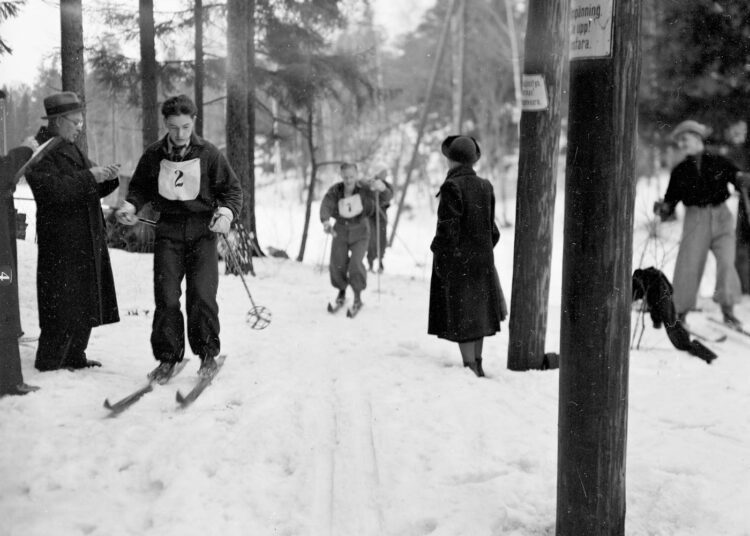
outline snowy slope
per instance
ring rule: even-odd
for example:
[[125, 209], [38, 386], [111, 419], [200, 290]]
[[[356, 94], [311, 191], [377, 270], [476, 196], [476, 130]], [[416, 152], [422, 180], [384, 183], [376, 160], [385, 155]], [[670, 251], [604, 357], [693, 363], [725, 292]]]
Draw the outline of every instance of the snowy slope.
[[[317, 269], [327, 243], [317, 223], [312, 225], [305, 263], [269, 258], [256, 261], [257, 278], [247, 277], [255, 302], [272, 310], [274, 320], [265, 331], [252, 331], [243, 319], [251, 304], [238, 277], [221, 276], [219, 295], [223, 351], [230, 355], [216, 383], [187, 411], [176, 408], [174, 390], [190, 388], [198, 365], [195, 357], [172, 384], [158, 388], [116, 419], [107, 419], [103, 399], [117, 399], [143, 383], [146, 372], [154, 366], [148, 342], [152, 309], [151, 256], [111, 251], [122, 318], [121, 323], [94, 329], [88, 355], [105, 363], [100, 370], [42, 373], [33, 370], [34, 346], [21, 347], [25, 380], [43, 389], [31, 396], [0, 398], [0, 536], [148, 535], [161, 536], [224, 535], [552, 535], [555, 521], [558, 372], [512, 373], [506, 370], [507, 330], [485, 341], [486, 379], [478, 379], [461, 366], [456, 346], [426, 335], [430, 256], [428, 248], [435, 221], [425, 200], [400, 222], [399, 238], [386, 255], [386, 274], [370, 278], [363, 311], [353, 320], [325, 313], [326, 302], [335, 296], [326, 273]], [[750, 341], [733, 335], [713, 348], [721, 355], [711, 366], [672, 347], [663, 330], [654, 330], [647, 321], [640, 348], [631, 352], [627, 481], [627, 535], [750, 535], [750, 354]], [[259, 192], [259, 237], [296, 257], [303, 211], [276, 190]], [[680, 224], [662, 224], [658, 244], [645, 240], [647, 210], [657, 186], [641, 185], [636, 212], [635, 266], [658, 265], [671, 277]], [[29, 240], [19, 243], [23, 326], [28, 334], [37, 334], [34, 280], [36, 246]], [[556, 351], [559, 338], [562, 202], [559, 198], [547, 348]], [[505, 231], [495, 252], [502, 284], [510, 297], [513, 229]], [[713, 273], [709, 264], [700, 301], [706, 315], [717, 313], [710, 297]], [[750, 325], [750, 300], [738, 307], [738, 315]], [[696, 316], [692, 321], [703, 330], [711, 327]], [[22, 211], [33, 212], [33, 205], [18, 203]]]

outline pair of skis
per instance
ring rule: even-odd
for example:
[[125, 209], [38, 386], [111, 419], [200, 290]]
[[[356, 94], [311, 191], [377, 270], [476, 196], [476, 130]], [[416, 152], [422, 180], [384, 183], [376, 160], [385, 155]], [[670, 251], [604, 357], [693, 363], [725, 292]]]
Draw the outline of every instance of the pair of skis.
[[[168, 377], [159, 382], [151, 379], [143, 386], [137, 389], [133, 392], [115, 403], [110, 403], [109, 399], [105, 399], [103, 406], [109, 411], [110, 418], [116, 416], [131, 407], [146, 394], [154, 390], [154, 385], [163, 385], [167, 383], [182, 371], [189, 360], [185, 359], [176, 364]], [[217, 366], [216, 370], [210, 375], [206, 376], [200, 376], [190, 391], [185, 396], [178, 390], [176, 394], [176, 400], [181, 408], [185, 408], [192, 404], [211, 383], [222, 367], [227, 355], [220, 355], [216, 360]]]
[[[360, 301], [359, 303], [354, 303], [351, 307], [347, 308], [346, 316], [349, 318], [354, 318], [358, 314], [361, 309], [363, 305]], [[334, 314], [344, 307], [345, 302], [341, 301], [342, 302], [337, 301], [335, 304], [328, 303], [327, 309], [329, 313]]]
[[[727, 338], [727, 333], [714, 334], [710, 335], [704, 332], [692, 330], [692, 328], [686, 327], [687, 331], [696, 338], [702, 341], [712, 343], [719, 343], [724, 342]], [[716, 324], [722, 328], [744, 336], [750, 338], [750, 332], [741, 325], [733, 325], [712, 317], [708, 317], [709, 322]]]

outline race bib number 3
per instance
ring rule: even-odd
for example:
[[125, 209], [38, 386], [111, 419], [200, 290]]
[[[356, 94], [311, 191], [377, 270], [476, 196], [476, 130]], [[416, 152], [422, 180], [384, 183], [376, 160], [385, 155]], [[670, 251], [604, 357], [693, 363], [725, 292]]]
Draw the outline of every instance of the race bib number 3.
[[350, 218], [360, 215], [363, 211], [362, 199], [359, 194], [354, 194], [354, 195], [340, 199], [338, 202], [338, 210], [341, 217]]
[[162, 160], [160, 164], [160, 169], [158, 181], [158, 189], [161, 196], [169, 200], [178, 201], [187, 201], [196, 199], [200, 190], [200, 179], [201, 175], [199, 158], [181, 162], [174, 162], [167, 160]]

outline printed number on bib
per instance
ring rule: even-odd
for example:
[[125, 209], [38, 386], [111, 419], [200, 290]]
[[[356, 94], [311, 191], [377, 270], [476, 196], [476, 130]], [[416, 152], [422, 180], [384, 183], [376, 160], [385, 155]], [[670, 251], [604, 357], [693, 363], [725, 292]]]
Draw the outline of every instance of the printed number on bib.
[[360, 215], [363, 211], [362, 200], [360, 194], [354, 194], [354, 195], [340, 199], [338, 202], [338, 210], [341, 217], [350, 218]]
[[161, 160], [158, 184], [159, 194], [163, 197], [169, 200], [180, 201], [187, 201], [196, 199], [200, 190], [200, 159], [193, 159], [188, 161], [176, 162], [165, 160]]

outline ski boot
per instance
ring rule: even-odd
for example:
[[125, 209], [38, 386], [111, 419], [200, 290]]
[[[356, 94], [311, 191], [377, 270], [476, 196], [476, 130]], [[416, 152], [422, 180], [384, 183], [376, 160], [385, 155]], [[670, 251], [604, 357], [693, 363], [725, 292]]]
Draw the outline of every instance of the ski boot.
[[733, 310], [733, 306], [729, 305], [722, 305], [721, 309], [723, 317], [723, 322], [728, 326], [734, 329], [742, 329], [742, 323], [734, 314]]
[[165, 383], [169, 380], [172, 375], [174, 367], [176, 366], [176, 362], [172, 361], [162, 361], [155, 369], [148, 374], [148, 380], [161, 384]]
[[203, 378], [209, 378], [215, 375], [218, 369], [218, 364], [213, 356], [207, 356], [202, 358], [201, 359], [201, 364], [198, 371], [198, 375]]
[[343, 305], [345, 303], [346, 295], [346, 291], [346, 289], [339, 290], [337, 297], [335, 301], [336, 305], [339, 306]]

